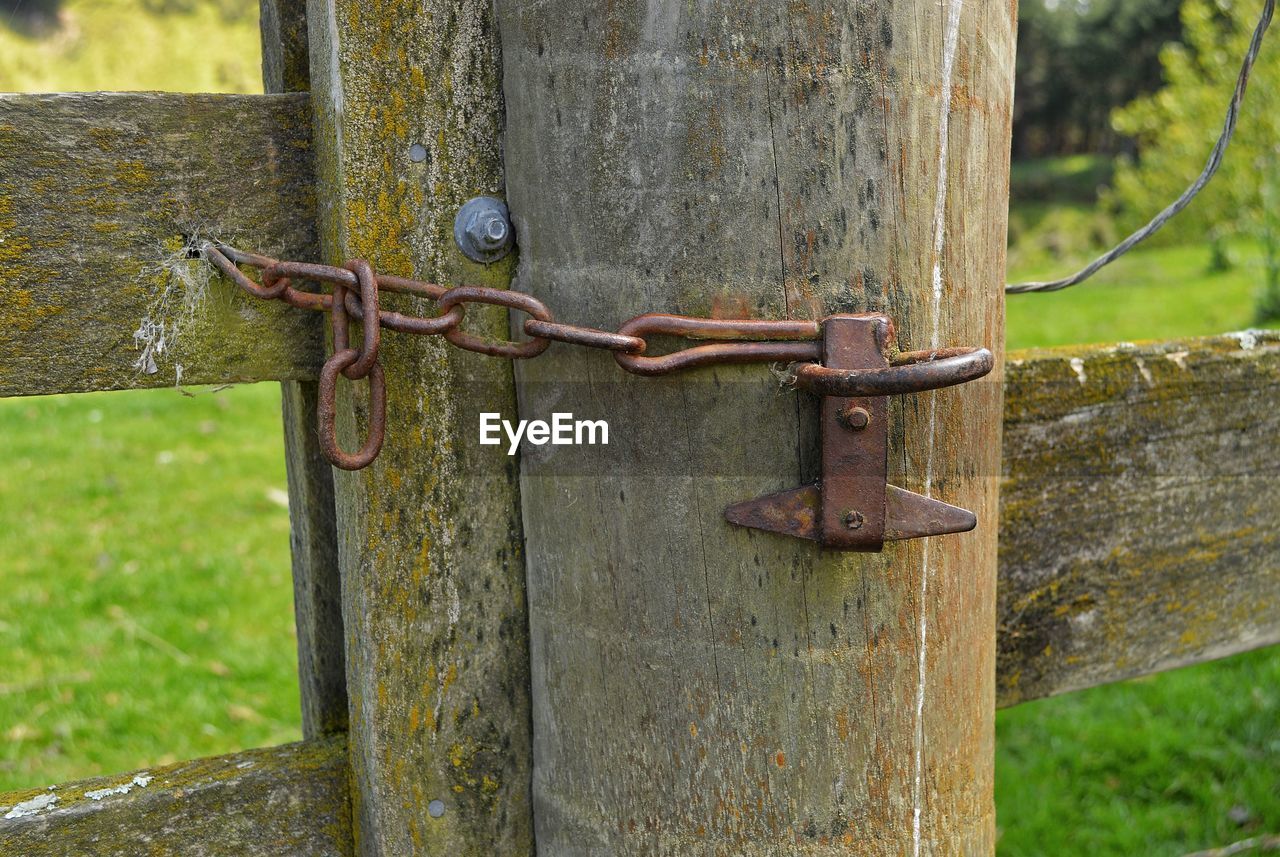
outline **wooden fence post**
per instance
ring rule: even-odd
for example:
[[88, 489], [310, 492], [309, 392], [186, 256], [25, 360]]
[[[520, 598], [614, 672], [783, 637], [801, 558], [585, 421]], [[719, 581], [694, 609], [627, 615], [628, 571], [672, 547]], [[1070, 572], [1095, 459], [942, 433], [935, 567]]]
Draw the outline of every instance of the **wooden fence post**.
[[[975, 533], [891, 545], [879, 556], [823, 552], [807, 543], [726, 526], [721, 509], [733, 502], [797, 485], [815, 475], [816, 408], [757, 368], [724, 367], [667, 380], [625, 379], [605, 354], [555, 347], [542, 359], [517, 366], [522, 418], [548, 418], [553, 410], [611, 423], [610, 447], [541, 447], [525, 451], [521, 483], [529, 588], [534, 718], [534, 805], [539, 852], [552, 855], [701, 854], [990, 854], [995, 846], [992, 794], [994, 630], [1001, 373], [958, 389], [895, 399], [892, 408], [890, 481], [976, 511]], [[1003, 346], [1003, 273], [1015, 4], [961, 0], [940, 3], [712, 2], [689, 4], [499, 0], [507, 107], [506, 165], [521, 251], [518, 287], [543, 299], [564, 319], [610, 328], [640, 311], [813, 318], [835, 311], [884, 311], [894, 316], [902, 347]]]
[[[502, 449], [476, 445], [477, 411], [514, 412], [511, 364], [459, 351], [438, 338], [387, 335], [380, 352], [387, 380], [388, 424], [386, 445], [371, 468], [335, 479], [350, 720], [353, 812], [358, 852], [363, 855], [518, 855], [531, 853], [527, 639], [516, 473]], [[452, 244], [452, 220], [461, 203], [475, 194], [502, 192], [500, 61], [491, 6], [481, 0], [367, 3], [362, 0], [310, 0], [307, 6], [322, 248], [331, 261], [365, 257], [381, 272], [451, 283], [506, 286], [512, 263], [483, 267], [467, 262]], [[369, 393], [364, 385], [342, 382], [338, 404], [341, 442], [351, 450], [362, 442]], [[506, 313], [467, 312], [467, 325], [474, 333], [505, 335]], [[387, 297], [387, 306], [406, 312], [430, 312], [432, 307]]]
[[[303, 735], [309, 737], [346, 731], [348, 720], [332, 469], [322, 454], [314, 427], [318, 395], [316, 381], [282, 381], [282, 410], [288, 483], [292, 562]], [[260, 10], [264, 89], [268, 92], [300, 92], [309, 90], [309, 61], [306, 18], [306, 0], [263, 0]]]

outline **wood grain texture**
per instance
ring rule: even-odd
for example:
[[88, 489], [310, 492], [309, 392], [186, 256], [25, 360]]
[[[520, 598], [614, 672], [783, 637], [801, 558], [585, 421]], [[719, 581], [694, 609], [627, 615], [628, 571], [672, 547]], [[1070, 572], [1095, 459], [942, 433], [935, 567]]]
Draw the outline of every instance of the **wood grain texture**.
[[[974, 533], [889, 546], [882, 555], [839, 554], [783, 537], [731, 528], [720, 515], [727, 504], [800, 484], [816, 475], [815, 401], [782, 391], [765, 368], [724, 367], [661, 380], [622, 379], [608, 356], [556, 348], [517, 369], [522, 417], [547, 419], [554, 410], [611, 422], [609, 447], [529, 447], [523, 452], [521, 485], [528, 568], [535, 725], [534, 796], [539, 851], [557, 855], [989, 854], [995, 845], [992, 797], [997, 499], [1001, 397], [999, 380], [893, 402], [890, 480], [976, 511], [980, 524]], [[1002, 345], [1002, 295], [1014, 19], [1010, 4], [953, 0], [944, 4], [715, 2], [500, 2], [507, 104], [509, 196], [522, 249], [518, 286], [547, 301], [561, 317], [608, 328], [644, 310], [698, 315], [815, 318], [829, 312], [886, 311], [897, 320], [901, 346]]]
[[[348, 721], [344, 648], [332, 468], [322, 454], [316, 431], [318, 388], [314, 381], [282, 381], [282, 416], [288, 479], [292, 566], [303, 733], [306, 738], [346, 730]], [[261, 18], [264, 88], [270, 92], [307, 90], [310, 82], [305, 0], [262, 0]]]
[[[0, 396], [159, 386], [313, 377], [321, 356], [320, 319], [280, 304], [253, 299], [217, 279], [198, 301], [199, 289], [184, 286], [172, 272], [206, 273], [202, 262], [180, 260], [190, 235], [214, 236], [271, 254], [308, 257], [315, 253], [309, 111], [306, 96], [231, 96], [138, 94], [0, 95], [0, 354]], [[146, 319], [165, 326], [167, 349], [147, 361], [134, 335]]]
[[1280, 640], [1280, 531], [1275, 510], [1280, 509], [1280, 414], [1275, 405], [1280, 388], [1280, 334], [1256, 332], [1206, 339], [1128, 346], [1076, 347], [1013, 355], [1007, 377], [1000, 547], [998, 700], [1003, 705], [1216, 658]]
[[290, 537], [303, 733], [307, 738], [348, 729], [348, 704], [346, 688], [345, 636], [343, 631], [333, 475], [330, 463], [323, 457], [316, 433], [317, 384], [311, 381], [282, 382], [282, 410], [289, 497]]
[[306, 0], [260, 0], [260, 13], [259, 17], [263, 50], [263, 68], [264, 90], [269, 93], [306, 92], [309, 88], [310, 65], [306, 16]]
[[345, 857], [353, 853], [344, 738], [332, 738], [193, 761], [137, 772], [0, 795], [0, 854], [26, 857], [274, 857]]
[[[533, 853], [529, 785], [530, 730], [527, 638], [516, 470], [502, 448], [477, 445], [477, 411], [515, 412], [511, 363], [461, 352], [435, 337], [386, 336], [380, 353], [388, 384], [388, 437], [379, 459], [366, 471], [339, 474], [336, 482], [350, 717], [350, 742], [358, 849], [362, 855], [517, 855]], [[485, 268], [466, 262], [452, 243], [452, 220], [461, 203], [475, 194], [502, 191], [500, 66], [491, 6], [482, 0], [387, 0], [371, 6], [361, 0], [313, 0], [308, 6], [324, 252], [330, 261], [362, 256], [386, 273], [502, 287], [510, 281], [511, 261]], [[339, 400], [341, 438], [348, 449], [361, 442], [368, 390], [343, 382]], [[467, 329], [502, 336], [506, 313], [467, 309]], [[443, 801], [444, 813], [435, 818], [427, 811], [431, 800]], [[414, 143], [426, 148], [425, 160], [410, 160]], [[410, 306], [389, 296], [386, 303], [404, 311]]]

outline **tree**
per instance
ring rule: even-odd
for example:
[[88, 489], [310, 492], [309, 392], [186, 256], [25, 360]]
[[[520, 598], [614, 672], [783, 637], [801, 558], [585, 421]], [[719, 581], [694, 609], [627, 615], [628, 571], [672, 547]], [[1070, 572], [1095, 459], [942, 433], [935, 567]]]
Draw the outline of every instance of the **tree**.
[[1178, 0], [1024, 0], [1020, 3], [1013, 150], [1015, 158], [1093, 151], [1115, 152], [1124, 142], [1110, 127], [1109, 117], [1112, 109], [1158, 87], [1161, 83], [1160, 48], [1169, 41], [1179, 39]]
[[63, 0], [0, 0], [0, 19], [15, 31], [29, 35], [38, 36], [50, 30], [56, 25]]
[[[1167, 85], [1115, 112], [1114, 129], [1137, 140], [1139, 159], [1121, 158], [1109, 199], [1126, 229], [1139, 226], [1174, 199], [1200, 171], [1222, 127], [1225, 109], [1256, 22], [1261, 0], [1186, 0], [1182, 10], [1184, 42], [1167, 46], [1160, 56]], [[1165, 243], [1198, 242], [1208, 236], [1220, 257], [1228, 238], [1247, 235], [1262, 246], [1265, 276], [1255, 311], [1259, 321], [1280, 318], [1280, 225], [1275, 207], [1280, 200], [1280, 92], [1280, 53], [1267, 44], [1257, 59], [1235, 134], [1218, 174], [1193, 203], [1167, 225], [1154, 239]]]

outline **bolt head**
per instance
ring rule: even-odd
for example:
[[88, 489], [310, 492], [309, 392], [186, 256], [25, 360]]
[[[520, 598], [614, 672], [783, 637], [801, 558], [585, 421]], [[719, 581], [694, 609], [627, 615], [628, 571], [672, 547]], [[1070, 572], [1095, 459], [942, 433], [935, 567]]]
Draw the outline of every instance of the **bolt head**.
[[468, 235], [476, 245], [486, 250], [496, 250], [502, 247], [509, 235], [509, 229], [505, 220], [493, 213], [484, 213], [473, 219], [467, 230]]
[[464, 204], [455, 218], [454, 235], [458, 247], [469, 259], [486, 264], [494, 262], [506, 255], [513, 246], [514, 236], [507, 209], [503, 201], [490, 197], [475, 197]]
[[844, 522], [846, 527], [851, 530], [858, 530], [865, 524], [865, 518], [861, 512], [854, 510], [849, 510], [844, 516]]
[[849, 406], [840, 412], [840, 421], [848, 428], [855, 431], [859, 431], [864, 429], [869, 425], [870, 419], [870, 414], [866, 409], [856, 406]]

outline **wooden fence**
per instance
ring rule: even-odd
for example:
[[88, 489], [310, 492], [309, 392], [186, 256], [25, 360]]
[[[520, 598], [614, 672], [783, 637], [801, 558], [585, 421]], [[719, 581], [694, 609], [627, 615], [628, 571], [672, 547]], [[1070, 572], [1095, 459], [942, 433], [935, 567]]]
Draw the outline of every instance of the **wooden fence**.
[[[197, 235], [297, 259], [372, 258], [386, 272], [503, 287], [518, 273], [512, 261], [483, 269], [452, 248], [452, 213], [473, 194], [506, 192], [522, 237], [519, 285], [605, 326], [645, 308], [783, 314], [870, 308], [894, 312], [906, 337], [927, 338], [934, 272], [947, 334], [998, 346], [1013, 21], [1008, 4], [926, 6], [729, 3], [665, 10], [651, 4], [422, 2], [264, 0], [265, 95], [88, 94], [0, 95], [0, 397], [212, 383], [283, 382], [305, 739], [302, 743], [0, 796], [0, 854], [532, 854], [592, 854], [903, 853], [987, 853], [990, 849], [991, 660], [1000, 707], [1280, 642], [1276, 388], [1280, 387], [1280, 335], [1257, 332], [1171, 342], [1079, 347], [1007, 355], [1002, 383], [938, 400], [943, 436], [910, 404], [896, 416], [897, 469], [918, 480], [929, 431], [958, 493], [986, 512], [975, 535], [938, 539], [932, 562], [919, 546], [851, 560], [731, 533], [717, 521], [720, 496], [752, 497], [750, 478], [693, 477], [674, 500], [636, 474], [559, 476], [542, 461], [525, 461], [518, 477], [503, 452], [470, 445], [477, 410], [542, 412], [557, 381], [599, 382], [608, 368], [569, 354], [528, 369], [457, 352], [430, 338], [389, 337], [383, 353], [393, 407], [386, 449], [373, 469], [334, 479], [311, 430], [325, 336], [321, 317], [249, 298], [184, 254]], [[762, 380], [736, 369], [715, 372], [735, 396], [716, 399], [706, 376], [669, 383], [698, 402], [679, 413], [679, 430], [706, 440], [689, 467], [733, 470], [733, 456], [787, 456], [806, 417]], [[616, 418], [661, 434], [672, 415], [645, 406], [641, 379], [614, 400]], [[912, 710], [927, 681], [960, 707]], [[917, 613], [933, 617], [931, 660], [915, 649]], [[343, 394], [342, 431], [354, 437], [362, 407]], [[467, 318], [503, 333], [504, 312]], [[965, 610], [934, 607], [944, 597], [975, 599]], [[742, 425], [777, 435], [753, 446]], [[644, 624], [670, 608], [673, 629]], [[943, 770], [959, 746], [968, 766]]]

